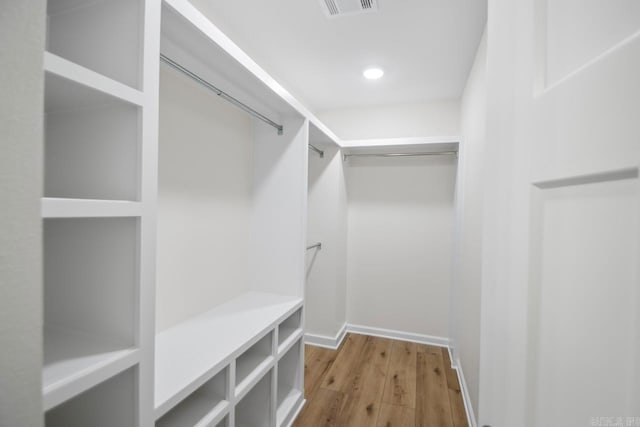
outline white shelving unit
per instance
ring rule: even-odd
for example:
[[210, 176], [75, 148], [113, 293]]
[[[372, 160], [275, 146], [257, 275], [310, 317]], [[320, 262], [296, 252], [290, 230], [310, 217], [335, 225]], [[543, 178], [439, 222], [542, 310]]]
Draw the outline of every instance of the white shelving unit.
[[[47, 427], [254, 426], [287, 426], [303, 405], [304, 266], [306, 235], [306, 165], [309, 124], [336, 138], [304, 107], [186, 0], [48, 0], [47, 50], [44, 56], [45, 104], [45, 188], [41, 206], [44, 234], [44, 349], [43, 378], [44, 414]], [[240, 290], [220, 305], [156, 334], [155, 311], [158, 174], [158, 118], [160, 51], [284, 127], [280, 132], [256, 119], [251, 124], [251, 163], [246, 165], [253, 184], [246, 230], [250, 241], [247, 245], [247, 284], [212, 282], [209, 286]], [[212, 269], [228, 261], [223, 257], [211, 260]]]
[[[222, 418], [238, 401], [243, 400], [276, 365], [274, 342], [278, 326], [282, 321], [301, 309], [302, 298], [282, 296], [268, 293], [248, 292], [201, 315], [158, 334], [156, 340], [155, 413], [159, 421], [156, 425], [201, 425], [197, 424], [163, 424], [166, 416], [171, 414], [187, 402], [195, 399], [203, 385], [224, 373], [224, 391], [219, 391], [219, 396], [225, 396], [224, 405], [215, 410], [215, 419]], [[197, 349], [197, 351], [186, 351], [186, 349]], [[216, 400], [209, 398], [209, 403]]]
[[[252, 155], [230, 159], [235, 167], [225, 179], [235, 182], [254, 181], [251, 189], [236, 195], [231, 188], [211, 187], [221, 192], [219, 202], [209, 190], [204, 195], [208, 204], [232, 204], [235, 197], [249, 202], [236, 208], [246, 216], [247, 246], [229, 245], [229, 253], [219, 251], [207, 264], [211, 270], [247, 258], [248, 279], [238, 278], [239, 283], [211, 280], [210, 286], [228, 298], [209, 310], [159, 332], [156, 337], [155, 376], [155, 407], [156, 425], [210, 425], [271, 427], [288, 425], [304, 403], [302, 389], [303, 350], [303, 315], [306, 197], [306, 162], [310, 114], [202, 14], [186, 0], [165, 0], [162, 7], [161, 53], [184, 69], [224, 91], [283, 127], [282, 133], [255, 118], [250, 124], [251, 132], [246, 151]], [[196, 420], [205, 410], [200, 410], [197, 417], [174, 424], [165, 424], [165, 420], [196, 396], [200, 388], [221, 372], [229, 372], [224, 406], [216, 406], [215, 414], [205, 422]], [[159, 252], [167, 256], [168, 234], [162, 234], [167, 223], [161, 198]], [[166, 66], [173, 85], [184, 82], [198, 85], [173, 67]], [[168, 177], [182, 177], [193, 170], [200, 159], [190, 159], [187, 170], [173, 169]], [[169, 143], [181, 144], [180, 138], [167, 134], [161, 145], [161, 159], [176, 151], [162, 151]], [[236, 150], [225, 150], [212, 129], [210, 143], [226, 156], [233, 156]], [[171, 205], [168, 214], [174, 224], [176, 212], [180, 211], [180, 198], [165, 199]], [[187, 194], [190, 187], [181, 180], [171, 182], [172, 196], [177, 185]], [[173, 252], [166, 259], [173, 263], [182, 255], [189, 264], [189, 256]], [[282, 371], [282, 399], [278, 398], [278, 369]], [[175, 111], [192, 108], [186, 100]], [[197, 280], [206, 282], [206, 271], [201, 271]], [[214, 93], [197, 86], [207, 96], [216, 97]], [[215, 399], [208, 398], [206, 407], [210, 408]], [[161, 162], [161, 195], [164, 176]], [[159, 277], [166, 287], [167, 277]], [[213, 149], [208, 155], [219, 155]], [[183, 290], [182, 283], [173, 285]], [[185, 221], [190, 211], [185, 209]], [[199, 233], [197, 229], [185, 233]], [[292, 374], [298, 368], [301, 374]]]
[[44, 57], [45, 103], [45, 182], [42, 212], [44, 235], [44, 337], [43, 388], [46, 426], [139, 426], [152, 424], [151, 404], [145, 404], [152, 389], [153, 335], [148, 332], [153, 323], [153, 242], [155, 226], [155, 162], [157, 115], [158, 38], [144, 36], [159, 32], [160, 6], [156, 1], [136, 0], [47, 0], [47, 39]]

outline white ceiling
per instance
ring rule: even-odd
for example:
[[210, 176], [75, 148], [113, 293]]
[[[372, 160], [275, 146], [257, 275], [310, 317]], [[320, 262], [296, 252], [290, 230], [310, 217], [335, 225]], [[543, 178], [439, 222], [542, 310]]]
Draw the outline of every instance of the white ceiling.
[[[192, 3], [271, 75], [314, 111], [352, 107], [433, 101], [460, 97], [479, 42], [486, 18], [486, 0], [378, 0], [379, 12], [331, 18], [326, 17], [319, 0], [192, 0]], [[385, 76], [377, 81], [364, 80], [362, 70], [373, 65], [384, 68]]]

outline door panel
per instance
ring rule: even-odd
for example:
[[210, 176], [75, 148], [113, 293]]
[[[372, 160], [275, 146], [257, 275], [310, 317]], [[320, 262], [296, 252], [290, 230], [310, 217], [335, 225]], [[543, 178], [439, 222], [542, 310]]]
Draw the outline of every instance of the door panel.
[[488, 25], [487, 184], [483, 251], [482, 334], [479, 424], [495, 426], [591, 426], [608, 416], [626, 422], [628, 417], [640, 417], [640, 185], [638, 177], [640, 154], [640, 4], [627, 0], [494, 0], [489, 3]]
[[593, 418], [615, 414], [629, 416], [639, 412], [637, 386], [640, 382], [635, 367], [639, 355], [635, 338], [638, 301], [638, 245], [640, 213], [638, 209], [639, 186], [637, 169], [538, 183], [532, 192], [531, 256], [529, 290], [529, 325], [528, 344], [530, 356], [527, 402], [530, 426], [562, 425], [567, 426], [588, 426]]

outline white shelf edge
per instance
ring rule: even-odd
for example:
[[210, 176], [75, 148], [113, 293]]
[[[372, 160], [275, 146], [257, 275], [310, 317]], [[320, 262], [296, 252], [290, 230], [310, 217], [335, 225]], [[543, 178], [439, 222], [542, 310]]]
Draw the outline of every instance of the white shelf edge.
[[64, 379], [43, 387], [43, 406], [46, 411], [80, 394], [122, 372], [132, 367], [140, 362], [140, 351], [134, 348], [122, 350], [112, 357], [102, 362], [93, 365], [66, 377]]
[[124, 84], [116, 81], [49, 52], [44, 52], [44, 70], [48, 72], [109, 95], [135, 105], [142, 106], [144, 101], [144, 97], [143, 93]]
[[297, 328], [283, 343], [278, 346], [278, 360], [285, 354], [294, 346], [296, 342], [303, 338], [304, 333], [302, 328]]
[[142, 215], [142, 205], [140, 202], [112, 200], [79, 199], [57, 198], [41, 198], [41, 214], [43, 218], [70, 218], [93, 217], [138, 217]]
[[460, 136], [450, 135], [445, 136], [432, 136], [420, 137], [398, 138], [383, 138], [363, 139], [341, 140], [341, 148], [361, 148], [386, 147], [400, 145], [422, 145], [448, 143], [460, 143]]
[[237, 384], [234, 392], [236, 400], [240, 400], [272, 369], [276, 362], [276, 358], [272, 356], [269, 356], [263, 361], [249, 374], [247, 376], [244, 380]]
[[197, 423], [194, 427], [215, 427], [229, 412], [231, 408], [231, 404], [228, 400], [223, 400], [216, 405], [205, 417]]
[[303, 395], [302, 391], [295, 388], [292, 388], [290, 392], [289, 392], [281, 405], [276, 408], [276, 425], [279, 427], [285, 425], [292, 414], [300, 405], [303, 400]]

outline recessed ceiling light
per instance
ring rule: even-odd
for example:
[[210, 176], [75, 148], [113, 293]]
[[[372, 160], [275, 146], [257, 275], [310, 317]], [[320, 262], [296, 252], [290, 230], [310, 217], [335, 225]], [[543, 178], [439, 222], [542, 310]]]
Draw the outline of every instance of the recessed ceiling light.
[[380, 78], [384, 75], [384, 71], [382, 69], [378, 68], [369, 68], [365, 70], [364, 70], [363, 74], [365, 78], [372, 80], [375, 80]]

